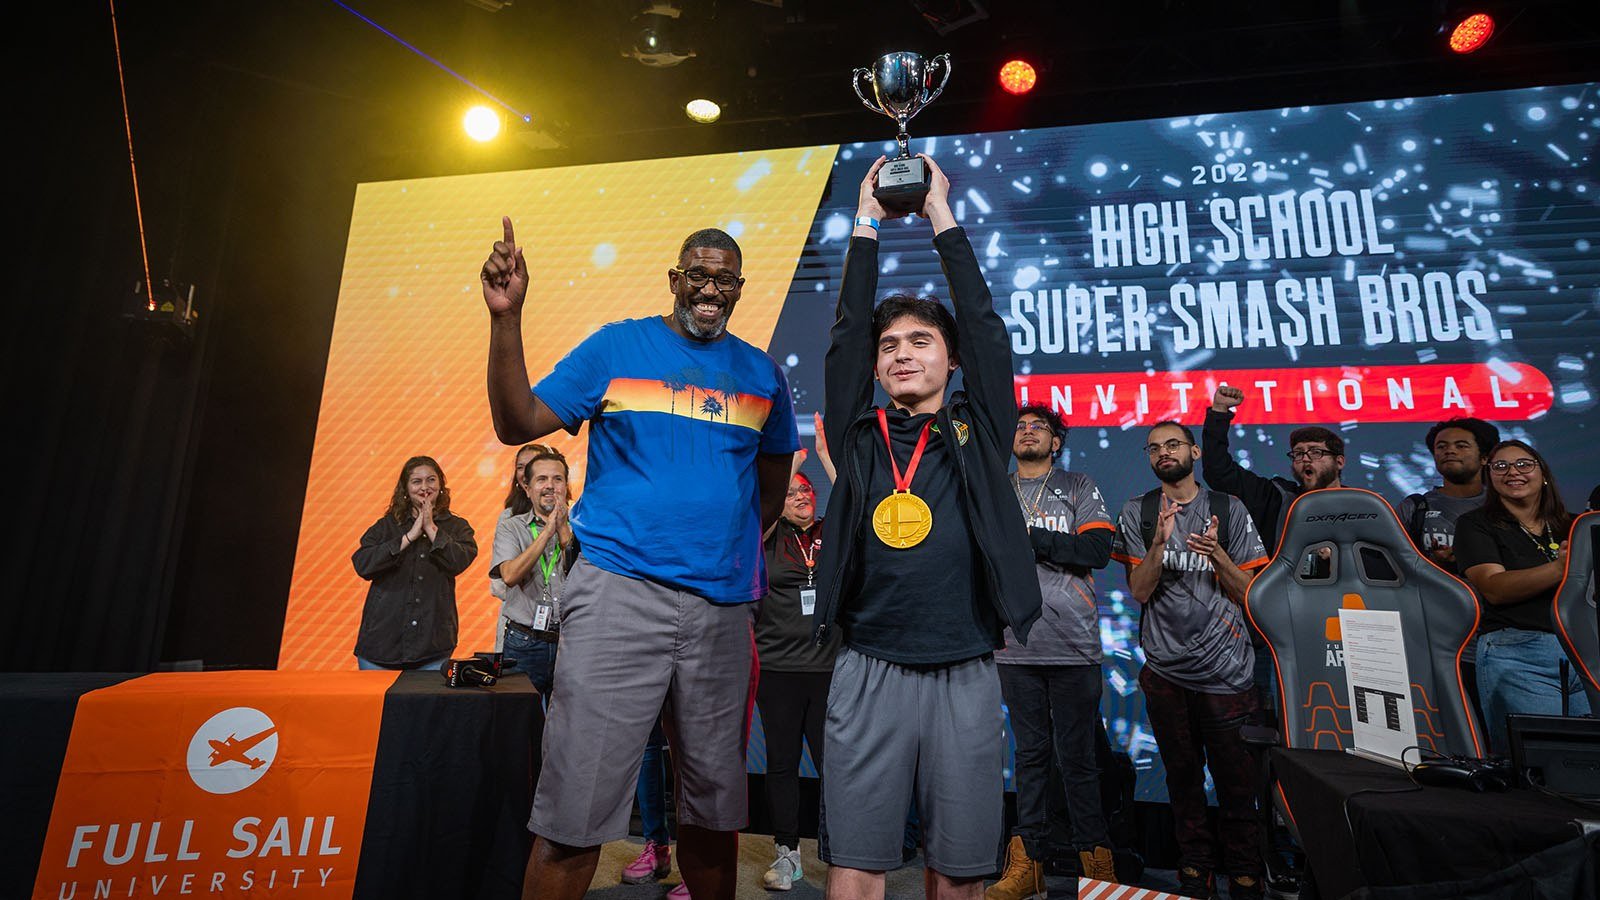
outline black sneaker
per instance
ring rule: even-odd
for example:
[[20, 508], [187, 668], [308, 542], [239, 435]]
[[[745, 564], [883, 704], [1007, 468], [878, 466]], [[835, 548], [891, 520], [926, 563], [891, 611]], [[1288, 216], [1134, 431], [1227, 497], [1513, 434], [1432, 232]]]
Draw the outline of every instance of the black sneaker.
[[1180, 896], [1202, 900], [1217, 900], [1214, 877], [1212, 873], [1190, 866], [1185, 866], [1178, 869], [1179, 884], [1177, 892]]
[[896, 868], [897, 870], [907, 866], [918, 856], [918, 848], [914, 846], [903, 846], [900, 864]]
[[1228, 894], [1231, 900], [1262, 900], [1264, 896], [1262, 881], [1259, 877], [1249, 876], [1230, 877]]

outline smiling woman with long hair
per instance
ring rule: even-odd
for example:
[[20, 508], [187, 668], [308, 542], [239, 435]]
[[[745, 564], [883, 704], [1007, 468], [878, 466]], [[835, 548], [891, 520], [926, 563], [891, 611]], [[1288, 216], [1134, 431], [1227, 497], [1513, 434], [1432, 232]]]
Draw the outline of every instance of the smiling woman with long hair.
[[1564, 653], [1552, 631], [1551, 606], [1565, 570], [1568, 532], [1573, 518], [1564, 506], [1552, 471], [1543, 456], [1523, 440], [1506, 440], [1495, 445], [1488, 456], [1488, 489], [1482, 508], [1465, 513], [1458, 521], [1454, 547], [1458, 567], [1477, 590], [1485, 603], [1478, 645], [1477, 682], [1493, 750], [1504, 753], [1507, 714], [1560, 714], [1564, 692], [1573, 714], [1588, 714], [1588, 702], [1575, 675], [1561, 683], [1558, 664]]
[[367, 530], [351, 559], [357, 575], [370, 582], [355, 649], [360, 669], [409, 669], [433, 666], [447, 660], [457, 641], [458, 620], [455, 598], [455, 579], [478, 555], [473, 529], [465, 519], [450, 512], [450, 494], [442, 467], [432, 457], [418, 456], [406, 460], [399, 473], [386, 513]]

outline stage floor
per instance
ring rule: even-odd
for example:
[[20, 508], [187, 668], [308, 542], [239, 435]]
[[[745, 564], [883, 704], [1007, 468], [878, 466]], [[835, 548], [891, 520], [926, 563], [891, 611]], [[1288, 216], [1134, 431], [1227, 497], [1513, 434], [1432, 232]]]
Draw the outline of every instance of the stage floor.
[[[770, 836], [743, 834], [740, 838], [740, 873], [737, 897], [741, 900], [772, 900], [781, 896], [787, 900], [822, 900], [826, 866], [818, 861], [816, 840], [800, 839], [800, 849], [805, 879], [787, 893], [766, 891], [761, 886], [761, 876], [773, 859], [773, 846]], [[673, 871], [664, 881], [653, 884], [627, 885], [619, 883], [621, 870], [636, 857], [643, 843], [641, 838], [605, 844], [597, 871], [586, 897], [595, 900], [659, 900], [682, 879], [674, 862]], [[920, 898], [924, 896], [922, 858], [920, 854], [905, 866], [887, 874], [886, 900], [898, 898]], [[1164, 890], [1174, 890], [1176, 882], [1171, 871], [1147, 870], [1140, 886]], [[1076, 879], [1051, 877], [1046, 882], [1051, 896], [1059, 898], [1076, 897]]]

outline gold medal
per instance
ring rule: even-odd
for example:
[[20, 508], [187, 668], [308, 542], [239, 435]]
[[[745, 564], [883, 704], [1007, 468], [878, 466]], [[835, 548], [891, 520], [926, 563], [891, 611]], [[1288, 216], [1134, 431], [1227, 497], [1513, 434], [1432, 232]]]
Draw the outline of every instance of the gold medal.
[[917, 545], [929, 535], [932, 525], [931, 508], [919, 497], [907, 491], [891, 493], [877, 505], [872, 518], [872, 522], [875, 533], [884, 544], [894, 549], [906, 549]]
[[910, 492], [910, 485], [926, 447], [932, 420], [924, 424], [906, 471], [902, 475], [895, 457], [885, 411], [879, 407], [877, 415], [894, 478], [895, 489], [877, 505], [872, 516], [873, 529], [883, 543], [894, 549], [908, 549], [922, 542], [932, 531], [932, 511], [924, 500]]

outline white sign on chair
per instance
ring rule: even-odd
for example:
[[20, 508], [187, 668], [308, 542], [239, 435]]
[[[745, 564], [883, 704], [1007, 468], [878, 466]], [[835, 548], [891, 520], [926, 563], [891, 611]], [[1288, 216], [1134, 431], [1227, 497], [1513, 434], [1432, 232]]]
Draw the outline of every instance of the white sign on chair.
[[1351, 609], [1340, 609], [1339, 614], [1343, 643], [1353, 745], [1350, 752], [1393, 765], [1401, 765], [1404, 752], [1418, 745], [1401, 617], [1398, 611]]

